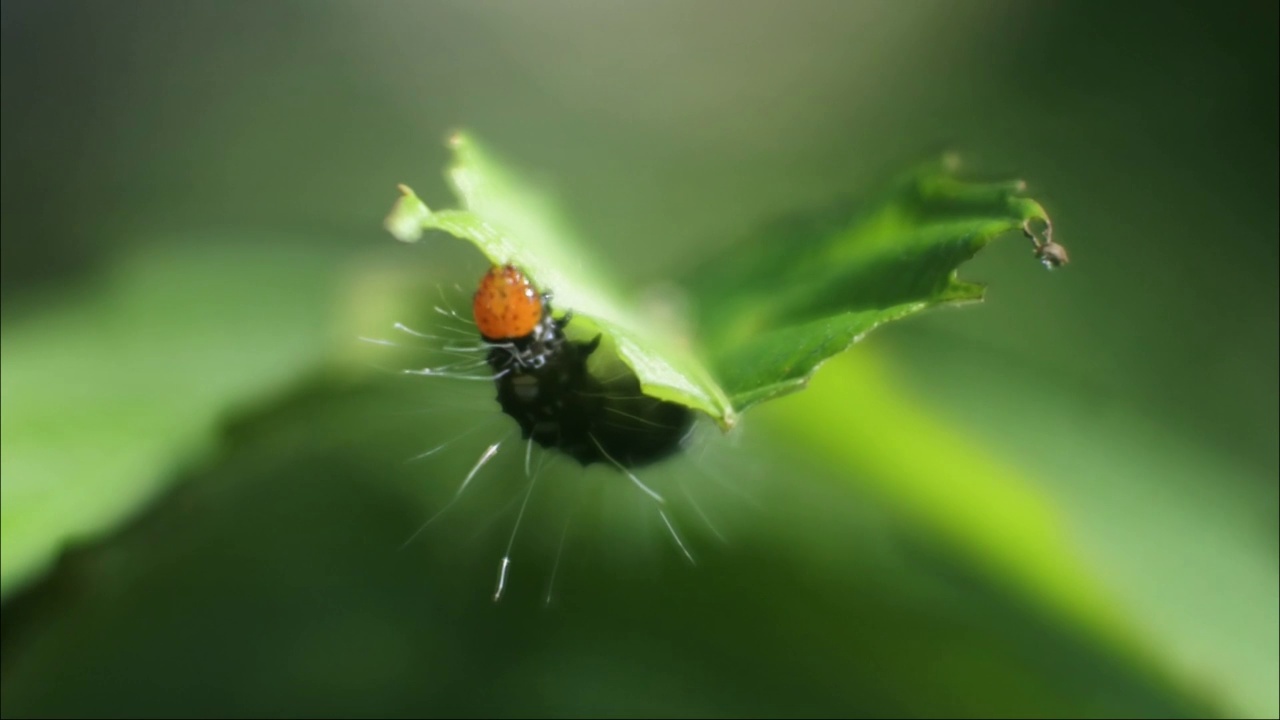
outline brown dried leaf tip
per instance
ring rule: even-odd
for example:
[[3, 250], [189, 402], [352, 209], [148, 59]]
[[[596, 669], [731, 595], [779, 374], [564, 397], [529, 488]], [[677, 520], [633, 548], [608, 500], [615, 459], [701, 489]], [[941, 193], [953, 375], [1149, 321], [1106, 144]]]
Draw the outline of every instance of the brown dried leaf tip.
[[1066, 265], [1069, 261], [1069, 257], [1065, 248], [1052, 240], [1052, 225], [1046, 218], [1043, 230], [1039, 233], [1032, 229], [1030, 220], [1024, 223], [1023, 228], [1024, 234], [1033, 241], [1033, 251], [1037, 258], [1050, 270]]

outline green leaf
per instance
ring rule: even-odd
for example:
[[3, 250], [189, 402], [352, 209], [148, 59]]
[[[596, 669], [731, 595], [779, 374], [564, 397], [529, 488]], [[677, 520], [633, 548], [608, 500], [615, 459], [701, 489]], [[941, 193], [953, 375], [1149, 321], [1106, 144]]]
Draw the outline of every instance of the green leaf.
[[[640, 303], [574, 237], [552, 206], [517, 180], [471, 137], [459, 133], [451, 141], [456, 157], [449, 178], [468, 209], [432, 211], [405, 185], [384, 226], [401, 241], [420, 241], [424, 229], [442, 230], [473, 243], [495, 264], [516, 263], [540, 288], [553, 290], [557, 306], [605, 331], [617, 345], [620, 356], [635, 371], [646, 393], [706, 412], [727, 429], [746, 408], [800, 388], [824, 360], [844, 350], [875, 327], [937, 305], [981, 299], [982, 287], [956, 279], [956, 269], [997, 236], [1020, 227], [1033, 240], [1037, 255], [1049, 266], [1065, 263], [1065, 253], [1051, 241], [1048, 216], [1037, 202], [1021, 196], [1022, 182], [970, 183], [955, 179], [956, 163], [950, 157], [915, 170], [860, 209], [845, 201], [823, 211], [789, 217], [695, 268], [682, 282], [691, 294], [695, 325], [688, 336], [676, 330], [681, 324], [643, 316]], [[1043, 222], [1043, 237], [1033, 234], [1032, 221]]]
[[820, 391], [772, 405], [758, 417], [770, 432], [799, 454], [821, 459], [823, 465], [855, 479], [911, 520], [915, 527], [927, 528], [949, 547], [961, 550], [971, 561], [1052, 609], [1066, 622], [1087, 627], [1111, 643], [1136, 653], [1145, 644], [1133, 635], [1129, 620], [1081, 560], [1069, 537], [1065, 515], [1045, 493], [1003, 458], [993, 455], [959, 429], [939, 420], [901, 388], [874, 352], [851, 354], [833, 362], [815, 383]]
[[735, 411], [726, 395], [701, 362], [656, 322], [646, 322], [620, 292], [620, 284], [583, 245], [575, 243], [554, 209], [527, 187], [517, 182], [470, 137], [459, 133], [450, 140], [456, 156], [448, 177], [468, 209], [432, 211], [406, 186], [401, 186], [402, 195], [384, 224], [399, 239], [410, 242], [420, 240], [423, 229], [438, 229], [471, 242], [495, 264], [514, 263], [544, 291], [552, 291], [556, 308], [574, 311], [577, 324], [604, 331], [615, 345], [619, 356], [635, 371], [645, 393], [703, 411], [727, 427], [735, 422]]
[[[457, 413], [416, 415], [410, 430], [396, 408], [415, 405], [400, 382], [337, 384], [327, 377], [238, 424], [222, 460], [189, 475], [183, 488], [140, 523], [82, 556], [43, 587], [40, 612], [5, 617], [22, 631], [22, 652], [5, 676], [2, 716], [133, 716], [159, 706], [179, 715], [322, 714], [339, 716], [442, 715], [457, 707], [472, 715], [568, 717], [616, 716], [1005, 717], [1234, 717], [1124, 662], [968, 567], [964, 559], [902, 529], [887, 535], [881, 504], [849, 488], [849, 469], [886, 464], [895, 473], [931, 472], [957, 461], [990, 476], [960, 514], [978, 518], [978, 503], [995, 502], [997, 523], [1020, 508], [1031, 512], [1013, 528], [984, 531], [994, 541], [1041, 535], [1044, 515], [1032, 488], [1008, 486], [1004, 469], [955, 440], [902, 462], [871, 419], [858, 417], [859, 452], [848, 449], [831, 419], [846, 414], [831, 393], [811, 392], [761, 408], [760, 418], [806, 410], [834, 430], [797, 447], [758, 436], [745, 451], [747, 461], [771, 479], [750, 486], [757, 512], [703, 486], [689, 462], [676, 466], [729, 539], [725, 547], [683, 502], [685, 537], [705, 564], [690, 570], [651, 564], [656, 513], [627, 483], [577, 482], [578, 472], [550, 462], [524, 516], [509, 596], [496, 608], [489, 597], [517, 509], [503, 502], [526, 486], [519, 453], [501, 456], [434, 533], [404, 547], [404, 538], [442, 506], [474, 461], [472, 452], [441, 453], [426, 464], [399, 461], [459, 431]], [[815, 381], [845, 391], [885, 412], [901, 436], [932, 429], [889, 383], [866, 383], [865, 353], [848, 353]], [[1058, 547], [1035, 542], [1013, 551], [1041, 561], [1040, 577], [1055, 573]], [[1068, 564], [1059, 588], [1085, 594]], [[229, 692], [205, 696], [210, 671]], [[562, 545], [567, 509], [579, 505], [566, 544]], [[839, 466], [807, 452], [828, 444]], [[961, 483], [947, 484], [955, 500], [967, 499]], [[504, 649], [497, 663], [489, 639], [497, 635]], [[684, 563], [670, 544], [666, 561]], [[553, 604], [545, 600], [559, 570]], [[907, 477], [913, 495], [922, 478]]]
[[310, 243], [289, 247], [272, 238], [250, 244], [159, 245], [119, 262], [96, 287], [77, 292], [64, 289], [20, 311], [7, 306], [3, 329], [0, 443], [3, 447], [0, 516], [0, 586], [5, 596], [41, 572], [66, 544], [92, 540], [132, 514], [166, 488], [179, 465], [214, 447], [216, 422], [228, 412], [292, 381], [301, 372], [324, 361], [330, 349], [325, 307], [337, 273], [332, 258]]
[[[693, 292], [701, 343], [716, 376], [738, 411], [803, 387], [821, 362], [848, 348], [876, 327], [941, 304], [981, 300], [983, 287], [957, 279], [957, 269], [996, 237], [1018, 228], [1032, 236], [1032, 221], [1043, 222], [1046, 239], [1051, 225], [1039, 203], [1020, 196], [1023, 183], [966, 183], [953, 177], [958, 163], [950, 157], [910, 172], [865, 204], [843, 199], [816, 212], [798, 213], [773, 223], [731, 252], [694, 269], [685, 280]], [[1035, 239], [1038, 251], [1048, 242]]]

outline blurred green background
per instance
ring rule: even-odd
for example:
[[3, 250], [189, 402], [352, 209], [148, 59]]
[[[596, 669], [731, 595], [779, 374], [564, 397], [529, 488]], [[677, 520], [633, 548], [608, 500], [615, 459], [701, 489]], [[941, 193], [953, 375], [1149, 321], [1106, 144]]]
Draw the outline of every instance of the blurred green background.
[[[1277, 286], [1277, 4], [1270, 2], [695, 2], [51, 2], [3, 4], [3, 425], [3, 623], [0, 702], [4, 715], [482, 716], [1278, 716]], [[677, 525], [699, 563], [687, 565], [651, 507], [615, 474], [549, 463], [524, 518], [503, 603], [490, 595], [525, 485], [522, 451], [510, 443], [453, 510], [402, 550], [400, 544], [449, 498], [482, 449], [510, 429], [485, 384], [395, 377], [421, 356], [358, 343], [399, 320], [425, 328], [441, 291], [459, 305], [484, 263], [455, 239], [400, 246], [380, 226], [402, 181], [435, 207], [454, 203], [443, 181], [448, 131], [466, 126], [559, 198], [582, 236], [638, 286], [723, 247], [772, 215], [863, 189], [940, 149], [957, 149], [975, 174], [1026, 178], [1074, 263], [1048, 275], [1017, 236], [997, 242], [960, 273], [991, 286], [985, 304], [932, 312], [879, 330], [820, 371], [811, 390], [751, 410], [734, 436], [704, 432], [695, 451], [644, 476], [680, 502]], [[407, 458], [474, 429], [429, 459]]]

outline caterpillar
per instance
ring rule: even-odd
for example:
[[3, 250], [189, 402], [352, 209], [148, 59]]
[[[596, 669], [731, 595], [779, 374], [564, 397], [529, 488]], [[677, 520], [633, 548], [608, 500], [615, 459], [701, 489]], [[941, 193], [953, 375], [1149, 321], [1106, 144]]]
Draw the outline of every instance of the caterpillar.
[[636, 377], [630, 373], [603, 379], [589, 372], [587, 361], [600, 345], [600, 334], [589, 341], [568, 340], [564, 330], [573, 318], [571, 312], [557, 320], [552, 314], [550, 293], [539, 292], [522, 272], [510, 265], [492, 267], [482, 279], [473, 299], [473, 317], [483, 340], [491, 346], [486, 360], [495, 373], [498, 401], [504, 412], [517, 421], [525, 439], [564, 453], [584, 466], [609, 462], [624, 471], [656, 462], [680, 451], [687, 442], [694, 423], [693, 412], [684, 406], [644, 395]]

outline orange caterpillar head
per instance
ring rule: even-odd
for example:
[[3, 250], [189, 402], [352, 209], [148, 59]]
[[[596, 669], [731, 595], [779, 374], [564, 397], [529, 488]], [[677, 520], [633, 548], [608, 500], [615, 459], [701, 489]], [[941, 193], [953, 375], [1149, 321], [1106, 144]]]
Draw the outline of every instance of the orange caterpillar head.
[[478, 330], [485, 339], [491, 341], [504, 341], [529, 337], [537, 328], [544, 318], [545, 307], [543, 299], [526, 276], [512, 265], [493, 266], [482, 279], [473, 299], [473, 314]]

